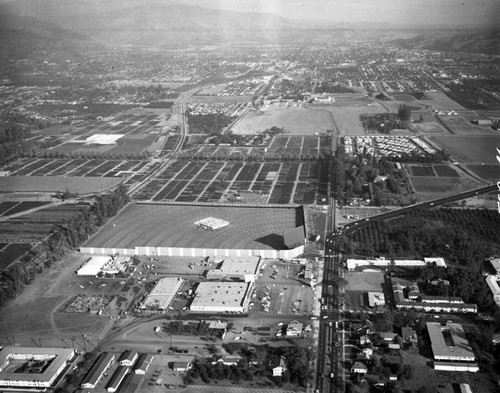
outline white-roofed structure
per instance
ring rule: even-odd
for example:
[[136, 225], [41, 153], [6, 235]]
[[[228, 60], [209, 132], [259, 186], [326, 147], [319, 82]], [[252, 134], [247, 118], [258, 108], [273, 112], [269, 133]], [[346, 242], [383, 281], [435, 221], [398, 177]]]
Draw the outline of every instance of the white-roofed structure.
[[94, 134], [86, 139], [85, 143], [89, 145], [92, 144], [105, 145], [116, 144], [117, 140], [118, 140], [124, 136], [123, 134]]
[[[380, 258], [370, 259], [369, 260], [349, 259], [348, 258], [346, 262], [348, 270], [352, 271], [358, 268], [366, 266], [385, 267], [389, 267], [391, 264], [391, 259]], [[428, 264], [435, 264], [440, 267], [446, 267], [446, 264], [443, 258], [424, 258], [424, 260], [405, 260], [395, 259], [394, 262], [395, 266], [410, 267], [423, 267]]]
[[240, 280], [246, 282], [254, 282], [261, 266], [261, 258], [257, 256], [250, 256], [248, 257], [239, 258], [233, 257], [225, 257], [217, 268], [209, 270], [206, 275], [207, 279], [226, 280], [224, 279]]
[[190, 307], [190, 311], [211, 312], [235, 312], [242, 313], [247, 310], [251, 292], [253, 288], [253, 283], [229, 282], [201, 282], [198, 286], [194, 298]]
[[497, 276], [492, 275], [488, 275], [486, 278], [486, 282], [490, 289], [492, 293], [493, 297], [494, 300], [497, 305], [500, 306], [500, 288], [498, 284], [498, 280]]
[[182, 286], [185, 281], [181, 278], [168, 278], [163, 278], [157, 281], [155, 285], [150, 292], [146, 297], [139, 307], [141, 309], [162, 310], [166, 310], [175, 296]]
[[94, 256], [87, 261], [81, 268], [77, 270], [77, 275], [82, 276], [96, 276], [103, 268], [106, 264], [113, 259], [109, 256]]
[[436, 369], [447, 371], [465, 371], [474, 372], [478, 371], [478, 366], [475, 362], [475, 356], [465, 335], [462, 325], [455, 323], [451, 323], [442, 324], [438, 322], [427, 322], [426, 324], [430, 339]]
[[368, 297], [369, 305], [370, 307], [381, 306], [385, 305], [385, 297], [383, 293], [384, 292], [368, 292]]
[[229, 225], [230, 223], [227, 221], [220, 219], [212, 217], [208, 217], [201, 220], [195, 222], [195, 225], [204, 229], [216, 230], [224, 227]]
[[37, 392], [54, 386], [52, 386], [58, 377], [71, 362], [74, 358], [75, 354], [75, 349], [59, 348], [17, 347], [5, 347], [0, 350], [0, 389], [13, 390], [36, 388]]

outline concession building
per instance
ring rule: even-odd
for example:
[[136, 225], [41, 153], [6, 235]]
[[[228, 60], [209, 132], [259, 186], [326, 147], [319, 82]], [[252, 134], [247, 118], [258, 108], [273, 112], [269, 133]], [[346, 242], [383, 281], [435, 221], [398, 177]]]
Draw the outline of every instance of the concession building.
[[459, 371], [476, 372], [480, 369], [475, 361], [475, 356], [465, 335], [462, 325], [450, 322], [445, 324], [437, 322], [427, 322], [426, 324], [431, 343], [434, 360], [434, 367], [436, 370], [451, 371]]
[[43, 391], [54, 386], [53, 385], [75, 358], [76, 354], [74, 349], [61, 348], [17, 347], [5, 347], [0, 350], [0, 388], [10, 389], [29, 389], [35, 391]]
[[207, 312], [225, 312], [242, 313], [247, 310], [251, 292], [254, 284], [251, 282], [247, 283], [237, 282], [201, 282], [198, 286], [193, 300], [190, 307], [190, 311]]

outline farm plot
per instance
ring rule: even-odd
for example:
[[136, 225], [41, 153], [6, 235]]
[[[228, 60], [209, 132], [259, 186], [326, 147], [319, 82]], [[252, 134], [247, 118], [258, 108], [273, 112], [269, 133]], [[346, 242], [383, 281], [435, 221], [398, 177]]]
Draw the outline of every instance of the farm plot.
[[51, 202], [25, 201], [27, 202], [4, 202], [0, 203], [0, 216], [4, 217], [23, 212], [28, 210], [46, 205]]
[[432, 167], [433, 166], [420, 166], [412, 165], [411, 167], [410, 165], [411, 172], [413, 176], [432, 177], [433, 177], [437, 176]]
[[453, 168], [447, 165], [433, 165], [433, 168], [437, 175], [437, 176], [442, 177], [458, 177], [460, 176], [457, 171]]
[[285, 133], [295, 135], [312, 135], [315, 133], [323, 133], [334, 128], [330, 115], [325, 111], [306, 108], [288, 108], [286, 109], [270, 109], [259, 112], [251, 111], [246, 114], [233, 128], [234, 134], [255, 134], [261, 132], [274, 126], [276, 127], [283, 128]]
[[445, 130], [441, 124], [434, 122], [430, 122], [426, 123], [416, 123], [412, 124], [412, 127], [418, 131], [418, 132], [426, 134], [445, 134], [443, 133], [449, 134], [447, 130]]
[[485, 135], [492, 134], [493, 130], [473, 124], [469, 121], [463, 116], [449, 116], [439, 115], [438, 117], [446, 126], [453, 134], [460, 135], [469, 136], [477, 134], [481, 135]]
[[120, 178], [112, 178], [90, 177], [83, 178], [79, 177], [72, 177], [53, 176], [49, 177], [23, 176], [0, 177], [0, 188], [1, 192], [64, 192], [69, 190], [71, 193], [82, 194], [88, 194], [98, 192], [118, 185], [123, 180]]
[[470, 163], [475, 163], [496, 164], [496, 147], [500, 146], [500, 135], [463, 136], [448, 136], [442, 135], [444, 136], [431, 136], [429, 139], [448, 152], [459, 161]]
[[452, 191], [455, 192], [459, 192], [463, 191], [461, 185], [460, 179], [455, 177], [437, 177], [433, 178], [429, 177], [410, 177], [410, 180], [416, 192], [427, 193], [444, 193]]

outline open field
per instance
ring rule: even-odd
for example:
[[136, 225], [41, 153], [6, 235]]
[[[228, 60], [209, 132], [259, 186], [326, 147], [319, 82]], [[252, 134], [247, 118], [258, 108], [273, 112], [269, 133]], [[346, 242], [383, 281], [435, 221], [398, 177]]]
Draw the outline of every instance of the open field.
[[363, 273], [357, 272], [350, 272], [345, 274], [344, 278], [348, 281], [348, 285], [345, 287], [346, 291], [383, 291], [384, 277], [383, 273], [377, 273], [367, 272]]
[[470, 164], [472, 165], [467, 165], [466, 167], [479, 176], [484, 179], [490, 181], [492, 180], [497, 182], [500, 177], [500, 167], [498, 164], [494, 165], [478, 165]]
[[209, 95], [212, 94], [216, 94], [217, 90], [219, 90], [217, 87], [209, 89], [203, 90], [194, 95], [189, 98], [189, 103], [244, 103], [251, 102], [253, 96], [241, 96], [237, 95], [229, 96], [225, 96]]
[[453, 157], [459, 161], [471, 163], [475, 163], [496, 164], [496, 155], [497, 153], [495, 147], [500, 147], [500, 135], [461, 136], [442, 135], [444, 136], [432, 136], [428, 138], [440, 147], [445, 149]]
[[419, 132], [425, 134], [448, 134], [449, 136], [449, 132], [445, 129], [444, 129], [442, 125], [436, 122], [429, 122], [425, 123], [415, 123], [411, 126]]
[[439, 115], [438, 117], [451, 131], [453, 133], [457, 135], [471, 136], [478, 135], [489, 135], [497, 133], [489, 127], [481, 126], [471, 123], [472, 118], [477, 118], [477, 116], [468, 112], [459, 112], [459, 116], [451, 116]]
[[428, 105], [433, 109], [444, 110], [460, 110], [465, 109], [459, 104], [447, 96], [442, 92], [426, 92], [424, 98], [418, 101], [423, 104]]
[[310, 108], [269, 109], [260, 112], [252, 111], [248, 112], [233, 128], [234, 134], [255, 134], [275, 126], [284, 129], [285, 134], [298, 135], [312, 135], [316, 133], [324, 133], [335, 128], [330, 116], [327, 112], [310, 107]]
[[32, 176], [11, 176], [7, 177], [0, 177], [0, 192], [64, 192], [68, 190], [72, 193], [83, 194], [95, 193], [118, 185], [122, 180], [122, 178], [84, 177], [86, 178], [77, 177], [51, 176], [52, 177]]
[[323, 109], [328, 111], [332, 114], [339, 135], [363, 135], [366, 134], [360, 119], [360, 115], [367, 114], [372, 114], [385, 113], [387, 111], [381, 104], [370, 98], [360, 95], [344, 95], [335, 97], [336, 102], [334, 104], [326, 106], [322, 106]]
[[[283, 249], [283, 233], [304, 224], [302, 208], [263, 208], [241, 207], [178, 205], [130, 204], [96, 234], [84, 244], [84, 247], [127, 248], [133, 248], [137, 246], [227, 249]], [[229, 225], [214, 231], [200, 229], [193, 223], [208, 217], [214, 217], [228, 221]]]

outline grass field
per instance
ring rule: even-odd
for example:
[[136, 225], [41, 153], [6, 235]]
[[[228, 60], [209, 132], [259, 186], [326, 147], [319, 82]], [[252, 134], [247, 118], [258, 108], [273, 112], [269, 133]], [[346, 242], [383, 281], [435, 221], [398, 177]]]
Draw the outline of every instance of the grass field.
[[497, 181], [500, 177], [500, 165], [496, 164], [497, 165], [467, 165], [467, 168], [482, 178], [489, 181], [493, 180]]
[[334, 128], [331, 118], [328, 112], [321, 110], [302, 108], [289, 108], [285, 109], [271, 109], [261, 112], [262, 114], [252, 111], [248, 112], [233, 128], [234, 134], [255, 134], [275, 126], [280, 128], [284, 127], [284, 133], [294, 135], [312, 135], [316, 133], [323, 133]]
[[432, 109], [449, 110], [458, 110], [465, 109], [459, 104], [441, 92], [426, 92], [424, 98], [419, 101], [420, 103], [431, 106]]
[[115, 186], [121, 182], [123, 178], [84, 177], [86, 178], [76, 177], [50, 176], [51, 177], [41, 176], [10, 176], [8, 177], [0, 177], [0, 188], [1, 192], [64, 192], [68, 189], [71, 193], [84, 194], [97, 192], [107, 188]]
[[436, 175], [433, 170], [432, 166], [422, 166], [412, 165], [411, 167], [411, 171], [413, 175], [413, 176], [426, 177], [432, 177], [436, 176]]
[[460, 161], [471, 163], [475, 163], [496, 164], [496, 155], [497, 153], [495, 147], [500, 147], [500, 135], [463, 136], [453, 135], [442, 136], [433, 136], [429, 137], [430, 140], [451, 154], [451, 156]]
[[[133, 248], [137, 246], [227, 249], [283, 249], [283, 233], [298, 226], [303, 225], [303, 213], [301, 209], [291, 208], [266, 208], [211, 206], [178, 205], [130, 204], [88, 241], [83, 246], [88, 247], [123, 248]], [[228, 221], [229, 225], [218, 230], [204, 230], [196, 227], [195, 222], [208, 217], [214, 217]]]
[[428, 122], [430, 123], [418, 123], [412, 124], [412, 127], [416, 129], [419, 132], [426, 134], [442, 134], [444, 133], [449, 134], [447, 130], [446, 130], [438, 123], [432, 122]]
[[487, 135], [495, 133], [490, 127], [485, 127], [476, 125], [471, 123], [472, 118], [469, 113], [465, 113], [458, 116], [439, 116], [439, 119], [444, 122], [447, 126], [454, 134], [461, 135], [471, 136], [476, 134], [483, 135]]
[[457, 171], [453, 168], [447, 165], [433, 165], [433, 168], [437, 175], [441, 177], [459, 177], [459, 175]]
[[410, 177], [410, 180], [416, 192], [420, 192], [424, 193], [429, 192], [439, 192], [443, 193], [452, 191], [455, 192], [459, 192], [463, 191], [461, 186], [460, 179], [452, 177], [447, 178], [441, 177]]

